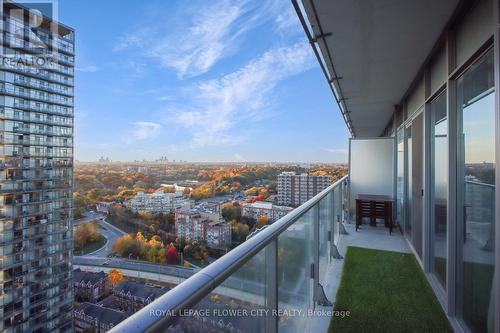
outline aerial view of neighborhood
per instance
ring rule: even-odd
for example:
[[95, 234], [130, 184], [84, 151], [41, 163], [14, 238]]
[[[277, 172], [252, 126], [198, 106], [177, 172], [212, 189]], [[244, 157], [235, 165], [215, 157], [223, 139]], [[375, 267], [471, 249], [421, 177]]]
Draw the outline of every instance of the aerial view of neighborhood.
[[[89, 313], [109, 320], [111, 328], [132, 313], [136, 312], [179, 283], [293, 210], [319, 193], [347, 174], [347, 166], [342, 164], [201, 163], [169, 162], [165, 157], [153, 162], [142, 161], [124, 163], [113, 162], [103, 157], [96, 163], [75, 163], [74, 219], [74, 279], [75, 326], [83, 329], [92, 325]], [[223, 299], [215, 293], [210, 300], [212, 309], [218, 303], [236, 302], [231, 299]], [[238, 326], [238, 317], [229, 316], [225, 325]], [[186, 321], [186, 325], [193, 325], [193, 321]], [[220, 315], [214, 324], [220, 324]], [[245, 304], [233, 304], [244, 308]], [[196, 325], [191, 331], [196, 332]]]

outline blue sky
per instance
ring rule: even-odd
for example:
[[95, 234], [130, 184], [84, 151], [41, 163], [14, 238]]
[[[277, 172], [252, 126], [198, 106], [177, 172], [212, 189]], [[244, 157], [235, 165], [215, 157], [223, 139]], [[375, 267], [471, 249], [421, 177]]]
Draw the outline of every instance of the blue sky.
[[154, 0], [141, 1], [105, 0], [59, 0], [59, 20], [76, 29], [75, 150], [77, 160], [93, 161], [103, 156], [122, 161], [154, 159], [164, 155], [171, 160], [210, 161], [345, 162], [348, 133], [339, 111], [289, 0], [174, 1]]

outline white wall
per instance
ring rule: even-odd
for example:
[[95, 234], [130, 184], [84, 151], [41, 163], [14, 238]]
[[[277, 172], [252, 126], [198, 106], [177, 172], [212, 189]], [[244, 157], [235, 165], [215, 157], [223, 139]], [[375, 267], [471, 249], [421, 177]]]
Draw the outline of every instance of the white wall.
[[350, 171], [350, 210], [351, 216], [355, 216], [355, 200], [358, 194], [383, 195], [394, 197], [395, 173], [394, 167], [395, 149], [395, 138], [386, 138], [368, 139], [358, 138], [350, 140], [350, 159], [349, 163]]

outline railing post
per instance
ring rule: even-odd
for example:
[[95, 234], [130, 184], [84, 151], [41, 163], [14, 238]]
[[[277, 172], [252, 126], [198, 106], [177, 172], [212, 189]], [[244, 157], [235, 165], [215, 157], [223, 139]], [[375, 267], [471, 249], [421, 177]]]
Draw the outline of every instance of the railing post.
[[319, 274], [319, 214], [319, 202], [313, 206], [312, 211], [313, 233], [313, 268], [312, 272], [313, 284], [313, 308], [318, 300]]
[[313, 245], [314, 259], [312, 272], [313, 276], [313, 308], [315, 308], [316, 304], [324, 306], [331, 306], [332, 304], [327, 298], [324, 291], [323, 287], [320, 283], [319, 278], [319, 261], [320, 251], [319, 247], [320, 241], [319, 237], [320, 229], [320, 225], [319, 210], [320, 200], [312, 207], [313, 219], [313, 230], [314, 234], [313, 241]]
[[266, 310], [268, 310], [266, 328], [266, 333], [276, 333], [278, 329], [278, 318], [277, 314], [278, 306], [278, 251], [278, 239], [276, 238], [266, 246], [265, 254], [266, 256], [266, 268], [267, 266], [266, 275]]
[[339, 203], [340, 213], [338, 221], [339, 234], [345, 235], [349, 234], [348, 233], [345, 228], [344, 222], [345, 218], [345, 211], [346, 207], [344, 207], [346, 193], [347, 191], [347, 182], [342, 182], [339, 186], [339, 199], [338, 197]]
[[[344, 226], [341, 225], [342, 215], [342, 207], [341, 203], [342, 193], [342, 184], [338, 189], [337, 194], [336, 192], [337, 188], [334, 188], [331, 193], [331, 199], [329, 202], [330, 208], [333, 214], [332, 223], [332, 234], [330, 242], [330, 247], [331, 251], [330, 254], [331, 258], [337, 259], [341, 259], [343, 258], [340, 254], [336, 245], [335, 242], [336, 229]], [[340, 203], [337, 207], [336, 203]], [[340, 229], [339, 232], [340, 235]]]

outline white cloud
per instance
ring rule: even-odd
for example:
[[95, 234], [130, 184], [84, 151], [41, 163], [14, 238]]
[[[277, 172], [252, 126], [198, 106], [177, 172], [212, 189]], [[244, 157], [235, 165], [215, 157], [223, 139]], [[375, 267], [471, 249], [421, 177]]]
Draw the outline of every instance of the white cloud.
[[283, 0], [268, 0], [263, 3], [259, 3], [252, 0], [223, 0], [218, 1], [194, 2], [199, 6], [188, 6], [182, 14], [183, 20], [174, 24], [163, 24], [157, 27], [150, 27], [142, 28], [121, 38], [114, 47], [115, 52], [133, 47], [142, 49], [145, 56], [157, 59], [162, 66], [175, 70], [179, 78], [196, 76], [207, 72], [220, 60], [236, 52], [243, 39], [243, 33], [271, 20], [278, 30], [288, 29], [293, 22], [292, 12], [290, 2]]
[[88, 66], [81, 67], [77, 67], [76, 70], [76, 71], [90, 73], [96, 72], [100, 70], [100, 68], [96, 66], [92, 65], [88, 65]]
[[294, 32], [299, 33], [303, 33], [301, 25], [296, 13], [292, 5], [290, 5], [280, 9], [277, 13], [275, 21], [277, 30], [283, 32], [289, 33]]
[[271, 49], [235, 72], [226, 75], [218, 79], [199, 82], [189, 94], [190, 106], [185, 109], [170, 111], [175, 113], [173, 120], [189, 130], [193, 146], [232, 144], [239, 143], [246, 140], [245, 133], [248, 133], [246, 124], [264, 119], [270, 116], [270, 112], [272, 108], [272, 92], [279, 82], [289, 77], [303, 72], [311, 68], [315, 64], [312, 58], [309, 45], [305, 43], [298, 43], [285, 47]]
[[175, 43], [169, 38], [159, 43], [152, 49], [150, 54], [154, 57], [158, 58], [163, 66], [174, 69], [180, 77], [187, 76], [189, 77], [198, 75], [206, 72], [221, 58], [228, 55], [231, 46], [235, 44], [238, 36], [243, 28], [236, 23], [238, 19], [242, 16], [244, 9], [245, 2], [236, 2], [224, 1], [211, 4], [208, 8], [204, 8], [198, 13], [194, 17], [192, 25], [185, 34], [179, 35]]
[[157, 123], [151, 122], [133, 122], [132, 125], [132, 129], [129, 130], [123, 138], [122, 142], [123, 141], [128, 144], [135, 142], [133, 141], [138, 141], [149, 140], [155, 138], [159, 134], [161, 129], [161, 125]]

